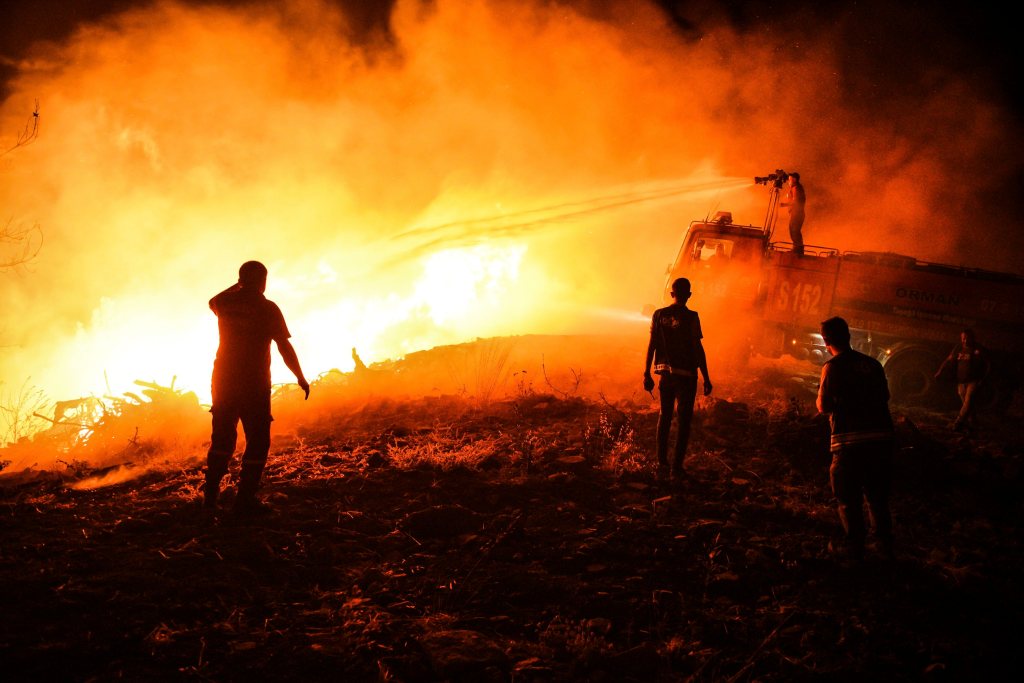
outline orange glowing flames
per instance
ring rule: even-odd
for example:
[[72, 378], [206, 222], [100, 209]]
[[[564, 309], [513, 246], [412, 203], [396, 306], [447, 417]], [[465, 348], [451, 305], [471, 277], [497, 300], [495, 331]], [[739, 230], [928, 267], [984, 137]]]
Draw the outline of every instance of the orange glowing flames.
[[[358, 347], [364, 359], [379, 359], [421, 348], [417, 343], [443, 343], [463, 339], [479, 330], [500, 328], [501, 296], [515, 279], [525, 247], [513, 246], [504, 248], [482, 246], [437, 251], [425, 259], [408, 295], [389, 294], [356, 299], [342, 296], [335, 304], [303, 306], [312, 290], [331, 289], [338, 276], [323, 262], [315, 275], [271, 275], [268, 296], [283, 303], [292, 331], [301, 347], [303, 363], [316, 373], [331, 369], [352, 370], [348, 349]], [[107, 385], [122, 390], [138, 378], [177, 378], [177, 383], [194, 389], [204, 401], [208, 401], [212, 353], [218, 344], [216, 320], [205, 306], [206, 291], [196, 291], [189, 306], [170, 304], [161, 296], [147, 293], [143, 296], [101, 300], [89, 323], [79, 325], [70, 341], [59, 351], [53, 369], [58, 377], [74, 377], [103, 371]], [[286, 379], [290, 375], [278, 355], [274, 356], [273, 376]], [[223, 274], [225, 285], [234, 280], [230, 269]], [[396, 327], [406, 330], [395, 337]]]
[[[400, 63], [374, 64], [346, 43], [340, 17], [326, 5], [310, 2], [287, 14], [262, 17], [252, 13], [164, 4], [83, 29], [44, 62], [28, 65], [4, 111], [12, 116], [21, 93], [43, 93], [44, 133], [4, 174], [4, 205], [39, 221], [47, 237], [46, 248], [24, 273], [7, 279], [12, 286], [4, 378], [29, 377], [58, 397], [123, 391], [136, 378], [178, 383], [206, 397], [217, 330], [205, 301], [233, 280], [239, 263], [254, 257], [270, 266], [268, 296], [283, 308], [303, 364], [312, 375], [332, 368], [351, 369], [349, 349], [356, 346], [367, 362], [479, 336], [521, 333], [577, 325], [581, 305], [641, 308], [643, 291], [657, 291], [656, 275], [624, 298], [604, 278], [609, 241], [627, 219], [612, 210], [636, 201], [713, 193], [722, 186], [706, 170], [683, 180], [612, 187], [619, 158], [638, 153], [606, 137], [602, 154], [568, 178], [565, 170], [596, 151], [589, 133], [552, 134], [562, 116], [613, 125], [619, 105], [598, 92], [556, 96], [542, 83], [529, 83], [506, 58], [511, 45], [486, 46], [483, 37], [505, 19], [478, 3], [464, 6], [481, 26], [478, 43], [461, 47], [435, 42], [456, 18], [450, 7], [421, 24], [408, 7], [395, 15], [408, 49]], [[590, 40], [608, 41], [600, 26], [581, 17], [574, 18]], [[322, 42], [296, 44], [289, 32], [315, 26]], [[478, 49], [492, 63], [485, 74], [467, 52]], [[685, 221], [674, 215], [665, 233], [671, 242]], [[550, 25], [550, 40], [568, 39], [567, 27]], [[526, 13], [516, 19], [523, 32], [538, 19]], [[637, 244], [622, 244], [622, 256], [640, 251]], [[536, 108], [547, 99], [550, 118]], [[290, 377], [279, 364], [273, 376]]]
[[[307, 375], [352, 368], [351, 347], [368, 363], [430, 347], [495, 335], [607, 330], [610, 325], [645, 326], [637, 311], [660, 297], [664, 272], [689, 221], [726, 207], [747, 223], [758, 221], [765, 197], [750, 178], [777, 165], [804, 170], [809, 193], [808, 241], [827, 242], [825, 215], [849, 207], [814, 205], [815, 177], [800, 165], [807, 144], [821, 144], [829, 159], [849, 158], [849, 168], [864, 169], [866, 150], [897, 147], [884, 138], [870, 145], [793, 126], [790, 113], [819, 123], [829, 118], [811, 107], [834, 68], [819, 55], [781, 65], [773, 45], [754, 46], [722, 29], [715, 39], [688, 45], [662, 10], [636, 2], [614, 9], [478, 0], [396, 3], [387, 36], [354, 36], [343, 12], [327, 1], [225, 7], [158, 2], [79, 29], [62, 44], [39, 45], [22, 62], [0, 111], [0, 134], [16, 133], [37, 99], [43, 123], [37, 141], [5, 157], [0, 173], [0, 205], [14, 226], [39, 224], [45, 246], [26, 268], [3, 273], [0, 378], [11, 388], [27, 380], [57, 398], [121, 393], [137, 379], [176, 383], [207, 399], [217, 331], [206, 301], [233, 281], [241, 262], [256, 258], [269, 266], [268, 296], [282, 307]], [[923, 205], [904, 186], [892, 202], [902, 207]], [[731, 64], [722, 54], [734, 42], [748, 51]], [[276, 359], [275, 382], [292, 377]], [[772, 100], [772, 117], [755, 114]], [[857, 202], [851, 221], [868, 211]]]

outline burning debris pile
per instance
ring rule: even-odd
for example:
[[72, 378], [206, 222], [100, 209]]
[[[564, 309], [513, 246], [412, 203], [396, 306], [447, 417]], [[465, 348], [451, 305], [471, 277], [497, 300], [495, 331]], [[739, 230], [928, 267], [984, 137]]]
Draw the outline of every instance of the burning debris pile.
[[169, 387], [148, 381], [136, 380], [141, 392], [127, 392], [121, 396], [90, 397], [55, 402], [50, 416], [33, 409], [30, 416], [46, 423], [46, 427], [30, 435], [25, 435], [0, 450], [0, 464], [10, 472], [41, 467], [55, 467], [77, 475], [99, 469], [122, 468], [129, 470], [136, 467], [143, 469], [154, 460], [176, 460], [183, 451], [191, 454], [207, 435], [208, 418], [195, 393], [174, 388], [173, 379]]
[[[655, 482], [651, 460], [657, 413], [647, 395], [614, 399], [570, 390], [572, 373], [554, 374], [488, 400], [446, 388], [412, 397], [394, 387], [458, 358], [504, 359], [503, 373], [515, 378], [518, 349], [507, 340], [446, 348], [397, 363], [323, 376], [313, 390], [336, 408], [305, 425], [296, 419], [302, 396], [283, 386], [274, 402], [284, 428], [269, 462], [265, 493], [276, 514], [259, 523], [200, 513], [201, 462], [191, 461], [108, 487], [78, 490], [59, 477], [3, 482], [0, 503], [6, 519], [0, 577], [8, 591], [0, 650], [11, 680], [133, 678], [221, 679], [254, 669], [275, 680], [431, 681], [440, 680], [790, 680], [824, 676], [1006, 678], [1021, 665], [1014, 644], [1022, 594], [1020, 437], [992, 418], [980, 439], [951, 434], [942, 416], [924, 412], [898, 415], [900, 445], [893, 501], [901, 554], [893, 565], [872, 554], [861, 567], [847, 567], [830, 548], [839, 535], [828, 486], [827, 426], [814, 414], [812, 393], [793, 380], [794, 367], [754, 367], [741, 379], [721, 380], [697, 408], [686, 489], [669, 491]], [[162, 402], [204, 416], [203, 408], [169, 387], [149, 386], [121, 406], [121, 415], [138, 418]], [[135, 431], [105, 425], [108, 449], [130, 441]]]

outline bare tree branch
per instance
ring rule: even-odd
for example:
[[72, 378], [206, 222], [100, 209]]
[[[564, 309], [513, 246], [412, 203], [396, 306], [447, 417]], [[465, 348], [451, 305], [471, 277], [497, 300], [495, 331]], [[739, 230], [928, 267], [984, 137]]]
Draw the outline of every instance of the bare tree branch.
[[[0, 226], [0, 273], [32, 261], [40, 251], [43, 240], [43, 233], [38, 223], [34, 223], [31, 227], [24, 227], [8, 217], [7, 222]], [[24, 128], [17, 137], [14, 145], [0, 154], [0, 158], [17, 149], [28, 145], [38, 138], [40, 113], [38, 100], [36, 100], [34, 110]]]
[[542, 356], [541, 367], [543, 376], [548, 387], [552, 389], [555, 393], [563, 399], [567, 399], [573, 396], [578, 392], [583, 379], [582, 369], [576, 370], [570, 367], [569, 370], [573, 378], [573, 385], [571, 389], [566, 390], [562, 390], [554, 386], [547, 374], [543, 354]]
[[43, 234], [38, 222], [27, 228], [14, 225], [13, 220], [9, 219], [0, 229], [0, 272], [22, 265], [32, 260], [40, 251], [43, 241]]
[[17, 136], [15, 144], [4, 152], [0, 153], [0, 158], [13, 151], [18, 148], [26, 146], [32, 142], [38, 137], [40, 113], [39, 108], [39, 101], [36, 99], [34, 109], [29, 119], [21, 133]]

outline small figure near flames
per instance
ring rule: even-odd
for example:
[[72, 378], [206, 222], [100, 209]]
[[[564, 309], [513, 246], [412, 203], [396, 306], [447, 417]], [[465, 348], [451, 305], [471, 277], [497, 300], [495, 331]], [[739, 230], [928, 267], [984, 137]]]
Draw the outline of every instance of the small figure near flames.
[[351, 351], [351, 356], [353, 360], [354, 364], [354, 372], [359, 373], [366, 372], [368, 368], [367, 367], [357, 352], [357, 350], [354, 346]]
[[261, 262], [249, 261], [240, 266], [238, 282], [212, 298], [208, 304], [218, 318], [219, 342], [212, 377], [212, 430], [204, 491], [204, 507], [209, 510], [216, 508], [220, 484], [236, 446], [238, 421], [242, 423], [246, 441], [234, 509], [236, 513], [246, 515], [266, 513], [269, 509], [256, 496], [269, 451], [271, 417], [271, 370], [270, 342], [274, 340], [286, 365], [293, 373], [308, 400], [310, 387], [302, 372], [296, 352], [289, 341], [290, 333], [279, 307], [264, 296], [268, 271]]
[[655, 384], [650, 370], [653, 362], [655, 374], [659, 374], [660, 413], [657, 430], [658, 479], [664, 481], [669, 473], [668, 444], [674, 414], [677, 421], [677, 433], [671, 475], [676, 484], [682, 484], [684, 479], [684, 459], [687, 448], [697, 389], [697, 370], [702, 374], [704, 396], [710, 395], [712, 389], [702, 337], [702, 332], [698, 313], [688, 308], [686, 304], [691, 295], [690, 280], [678, 277], [671, 285], [671, 294], [675, 303], [655, 311], [652, 318], [649, 343], [646, 354], [643, 384], [645, 391], [652, 391]]
[[793, 245], [793, 251], [798, 255], [804, 255], [804, 244], [802, 236], [802, 228], [805, 218], [805, 210], [806, 196], [804, 188], [800, 181], [800, 173], [790, 173], [788, 177], [789, 187], [785, 201], [781, 202], [780, 206], [789, 208], [790, 217], [789, 226], [790, 235]]
[[820, 331], [827, 349], [832, 356], [823, 366], [816, 404], [820, 413], [828, 415], [831, 429], [830, 449], [832, 457], [830, 472], [832, 490], [838, 505], [838, 513], [845, 533], [848, 558], [855, 562], [862, 560], [866, 535], [862, 501], [866, 497], [875, 535], [880, 542], [881, 550], [889, 559], [893, 559], [893, 539], [889, 500], [893, 453], [895, 442], [894, 427], [888, 404], [890, 395], [884, 370], [878, 361], [853, 349], [848, 324], [843, 318], [834, 317], [820, 323]]
[[973, 432], [976, 427], [976, 418], [973, 401], [976, 392], [979, 386], [988, 376], [990, 369], [990, 364], [987, 350], [977, 342], [973, 329], [967, 327], [961, 332], [960, 343], [954, 347], [935, 373], [935, 378], [940, 379], [946, 367], [955, 365], [957, 389], [961, 402], [961, 408], [952, 426], [953, 430]]

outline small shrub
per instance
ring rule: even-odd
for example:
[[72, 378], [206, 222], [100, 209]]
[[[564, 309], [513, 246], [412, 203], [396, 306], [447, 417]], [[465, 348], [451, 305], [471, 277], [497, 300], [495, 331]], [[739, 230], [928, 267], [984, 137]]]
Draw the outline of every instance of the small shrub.
[[638, 443], [635, 426], [630, 415], [623, 413], [621, 418], [616, 420], [606, 411], [602, 411], [598, 417], [596, 425], [587, 424], [584, 428], [583, 440], [585, 456], [617, 473], [641, 471], [647, 467], [646, 459]]

